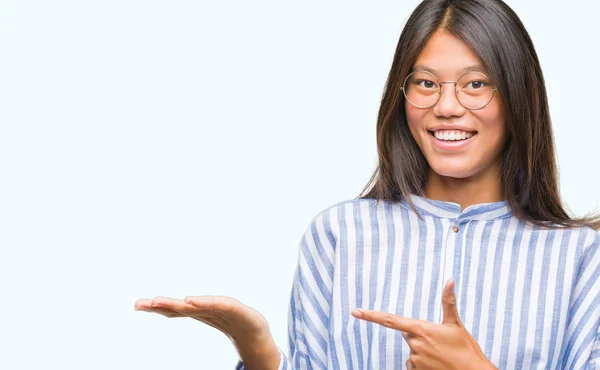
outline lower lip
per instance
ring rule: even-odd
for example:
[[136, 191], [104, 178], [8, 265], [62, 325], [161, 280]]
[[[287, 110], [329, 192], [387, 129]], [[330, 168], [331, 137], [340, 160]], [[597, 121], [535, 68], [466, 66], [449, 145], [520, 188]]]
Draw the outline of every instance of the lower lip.
[[435, 146], [440, 149], [449, 150], [456, 150], [461, 149], [465, 147], [470, 144], [477, 135], [476, 133], [468, 139], [451, 141], [446, 141], [440, 140], [435, 137], [432, 132], [428, 132]]

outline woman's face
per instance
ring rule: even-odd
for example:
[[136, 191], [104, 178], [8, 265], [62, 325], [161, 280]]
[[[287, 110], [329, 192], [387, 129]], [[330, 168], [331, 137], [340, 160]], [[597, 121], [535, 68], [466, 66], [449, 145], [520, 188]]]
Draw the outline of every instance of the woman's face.
[[[496, 92], [488, 105], [478, 110], [469, 110], [460, 104], [454, 91], [454, 84], [442, 84], [442, 93], [438, 102], [431, 108], [417, 108], [405, 99], [406, 115], [411, 133], [434, 172], [442, 176], [457, 178], [479, 177], [488, 175], [499, 176], [499, 160], [504, 147], [506, 132], [499, 96]], [[481, 61], [466, 44], [459, 39], [443, 31], [437, 31], [431, 37], [418, 57], [413, 69], [429, 68], [439, 81], [456, 81], [463, 74], [462, 70], [467, 67], [479, 66], [488, 77]], [[468, 137], [473, 136], [465, 139], [450, 141], [449, 138]], [[443, 137], [446, 131], [450, 137]], [[464, 130], [467, 135], [461, 135]], [[454, 135], [449, 134], [454, 131]]]

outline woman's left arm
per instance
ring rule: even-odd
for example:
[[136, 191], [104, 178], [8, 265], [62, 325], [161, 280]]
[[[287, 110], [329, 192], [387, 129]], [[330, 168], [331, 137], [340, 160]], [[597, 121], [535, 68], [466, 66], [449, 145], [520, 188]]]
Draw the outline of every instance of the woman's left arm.
[[454, 281], [449, 279], [442, 293], [443, 318], [442, 325], [426, 321], [407, 318], [391, 314], [361, 309], [352, 311], [354, 317], [379, 324], [403, 332], [403, 336], [411, 349], [410, 356], [406, 363], [408, 369], [416, 368], [420, 370], [435, 369], [468, 369], [479, 370], [496, 368], [485, 356], [479, 345], [462, 324], [456, 308], [456, 299], [454, 291]]
[[587, 237], [592, 240], [585, 249], [580, 264], [569, 305], [567, 334], [562, 344], [563, 350], [560, 360], [561, 368], [568, 369], [583, 370], [600, 369], [600, 233], [588, 229], [591, 234]]
[[585, 369], [591, 370], [592, 369], [600, 369], [600, 330], [596, 335], [593, 347], [592, 348], [590, 356], [586, 365]]

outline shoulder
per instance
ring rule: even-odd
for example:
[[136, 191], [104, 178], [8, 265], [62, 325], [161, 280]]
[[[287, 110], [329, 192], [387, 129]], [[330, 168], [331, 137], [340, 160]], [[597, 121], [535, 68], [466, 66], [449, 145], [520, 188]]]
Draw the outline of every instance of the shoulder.
[[550, 227], [543, 227], [538, 225], [534, 225], [528, 221], [518, 220], [524, 224], [526, 228], [539, 235], [546, 235], [547, 244], [558, 244], [562, 247], [577, 248], [577, 254], [581, 257], [585, 256], [589, 251], [600, 248], [600, 233], [593, 229], [587, 226], [564, 228], [554, 224]]
[[375, 203], [375, 199], [352, 199], [340, 201], [321, 210], [312, 218], [311, 223], [324, 218], [330, 218], [341, 213], [343, 214], [345, 211], [350, 210], [354, 208], [363, 209], [368, 206]]
[[313, 240], [317, 243], [324, 241], [332, 245], [337, 245], [340, 240], [352, 240], [365, 232], [376, 233], [383, 229], [396, 228], [401, 227], [409, 218], [412, 211], [404, 203], [385, 200], [378, 200], [370, 198], [360, 198], [340, 201], [321, 210], [312, 218], [305, 232], [305, 237]]
[[385, 206], [377, 203], [375, 199], [352, 199], [341, 201], [331, 205], [319, 211], [313, 216], [308, 225], [306, 230], [305, 235], [310, 235], [314, 238], [318, 237], [325, 238], [332, 242], [342, 234], [347, 234], [353, 231], [360, 224], [367, 222]]
[[598, 263], [600, 263], [600, 233], [597, 231], [589, 227], [581, 227], [580, 229], [583, 251], [584, 260], [588, 256], [598, 260]]
[[588, 240], [589, 244], [596, 245], [600, 245], [600, 232], [591, 228], [586, 226], [587, 227], [583, 227], [579, 228], [582, 233], [586, 236], [586, 240]]
[[600, 242], [600, 233], [597, 231], [587, 226], [573, 227], [562, 227], [556, 224], [552, 224], [547, 227], [534, 224], [532, 222], [518, 218], [514, 215], [511, 217], [519, 223], [523, 224], [525, 228], [534, 232], [545, 233], [561, 234], [561, 235], [575, 239], [578, 245], [584, 245], [589, 246], [592, 244]]
[[332, 228], [337, 227], [341, 224], [368, 222], [369, 218], [378, 217], [387, 211], [392, 213], [393, 210], [403, 206], [398, 203], [394, 203], [384, 200], [379, 201], [369, 198], [362, 198], [360, 199], [353, 199], [340, 201], [321, 210], [312, 218], [309, 226], [316, 224], [324, 224]]

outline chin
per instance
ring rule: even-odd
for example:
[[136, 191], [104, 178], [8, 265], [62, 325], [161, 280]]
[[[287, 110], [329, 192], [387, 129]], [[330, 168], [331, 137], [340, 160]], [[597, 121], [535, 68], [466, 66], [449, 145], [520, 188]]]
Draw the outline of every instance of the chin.
[[452, 165], [432, 165], [431, 168], [433, 172], [440, 176], [453, 178], [462, 179], [474, 176], [477, 172], [477, 170], [473, 168], [468, 166]]

